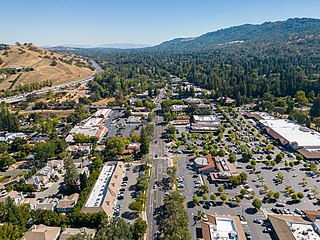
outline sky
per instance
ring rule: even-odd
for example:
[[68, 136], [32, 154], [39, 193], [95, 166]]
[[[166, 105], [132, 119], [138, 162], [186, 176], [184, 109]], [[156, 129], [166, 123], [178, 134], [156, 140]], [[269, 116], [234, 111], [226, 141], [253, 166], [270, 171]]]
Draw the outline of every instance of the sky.
[[96, 46], [103, 44], [118, 43], [127, 43], [155, 45], [164, 41], [180, 37], [187, 37], [198, 36], [202, 34], [220, 29], [247, 23], [258, 24], [268, 21], [275, 21], [298, 17], [305, 17], [320, 18], [320, 0], [315, 0], [1, 0], [0, 29], [0, 42], [11, 44], [18, 42], [31, 42], [40, 46], [53, 46], [66, 44]]

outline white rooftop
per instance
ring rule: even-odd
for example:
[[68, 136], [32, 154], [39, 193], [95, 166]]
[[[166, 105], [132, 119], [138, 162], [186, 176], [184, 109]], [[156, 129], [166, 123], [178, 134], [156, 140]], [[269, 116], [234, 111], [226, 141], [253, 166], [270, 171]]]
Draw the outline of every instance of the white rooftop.
[[76, 126], [69, 132], [72, 133], [79, 133], [89, 136], [97, 136], [95, 135], [99, 132], [100, 128], [96, 126], [92, 127], [86, 126]]
[[100, 117], [102, 115], [105, 117], [109, 115], [110, 114], [112, 110], [110, 109], [100, 109], [96, 112], [95, 112], [94, 116], [96, 117]]
[[194, 120], [197, 122], [219, 122], [220, 120], [214, 115], [193, 115]]
[[259, 115], [261, 117], [265, 120], [267, 120], [278, 119], [268, 113], [264, 112], [250, 112], [253, 114]]
[[91, 127], [98, 126], [103, 122], [104, 118], [100, 118], [96, 117], [98, 118], [91, 118], [87, 119], [87, 120], [84, 124], [83, 126], [87, 127]]
[[106, 195], [109, 183], [115, 169], [116, 165], [114, 164], [107, 164], [105, 165], [104, 165], [96, 182], [85, 205], [85, 207], [99, 207], [102, 205], [105, 195]]
[[202, 157], [197, 158], [195, 159], [195, 163], [199, 165], [204, 166], [208, 165], [209, 163], [207, 159], [208, 158]]
[[264, 126], [268, 126], [269, 127], [280, 135], [284, 138], [288, 140], [291, 144], [295, 142], [297, 143], [297, 146], [302, 147], [317, 147], [317, 145], [320, 149], [320, 133], [306, 127], [304, 127], [292, 121], [285, 119], [271, 119], [267, 120], [260, 120], [260, 121]]
[[310, 224], [300, 223], [295, 223], [293, 222], [289, 223], [289, 226], [296, 240], [320, 240], [320, 238], [316, 231], [314, 229], [312, 225]]
[[217, 218], [216, 219], [216, 225], [210, 225], [210, 229], [211, 239], [228, 240], [238, 240], [237, 232], [235, 224], [232, 218], [223, 218], [219, 217]]

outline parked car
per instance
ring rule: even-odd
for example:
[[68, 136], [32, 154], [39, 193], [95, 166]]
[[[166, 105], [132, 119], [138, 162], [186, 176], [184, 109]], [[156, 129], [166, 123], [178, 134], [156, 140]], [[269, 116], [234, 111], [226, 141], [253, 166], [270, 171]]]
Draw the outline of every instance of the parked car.
[[276, 205], [278, 207], [285, 207], [285, 204], [283, 203], [277, 202]]
[[262, 222], [262, 220], [258, 219], [255, 218], [253, 221], [254, 223], [261, 224]]

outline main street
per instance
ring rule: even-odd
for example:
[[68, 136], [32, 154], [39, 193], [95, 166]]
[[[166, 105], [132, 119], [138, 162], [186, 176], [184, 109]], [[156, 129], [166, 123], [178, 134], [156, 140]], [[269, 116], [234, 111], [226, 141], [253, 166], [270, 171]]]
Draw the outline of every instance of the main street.
[[[164, 203], [165, 190], [164, 189], [164, 181], [167, 177], [168, 158], [165, 155], [165, 143], [161, 137], [165, 129], [165, 125], [163, 125], [163, 116], [157, 114], [155, 118], [155, 137], [154, 141], [150, 144], [150, 155], [154, 160], [152, 166], [152, 173], [150, 181], [149, 189], [148, 194], [147, 213], [148, 227], [148, 239], [161, 239], [161, 234], [159, 230], [159, 221], [157, 221], [157, 213], [163, 205]], [[158, 101], [161, 96], [161, 93], [157, 100], [157, 107], [155, 110], [157, 113], [160, 109], [160, 102]]]

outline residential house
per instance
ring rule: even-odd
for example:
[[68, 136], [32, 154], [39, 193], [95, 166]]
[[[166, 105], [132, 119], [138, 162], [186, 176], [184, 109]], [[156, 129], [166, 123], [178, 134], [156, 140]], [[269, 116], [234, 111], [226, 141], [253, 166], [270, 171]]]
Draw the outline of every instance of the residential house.
[[45, 225], [41, 224], [39, 225], [34, 225], [26, 232], [22, 238], [22, 240], [58, 240], [59, 234], [60, 236], [61, 228], [59, 227], [49, 227]]
[[69, 213], [73, 212], [75, 206], [76, 206], [79, 196], [79, 194], [77, 193], [71, 194], [73, 195], [63, 197], [63, 199], [59, 200], [57, 205], [56, 207], [56, 211], [59, 213]]

